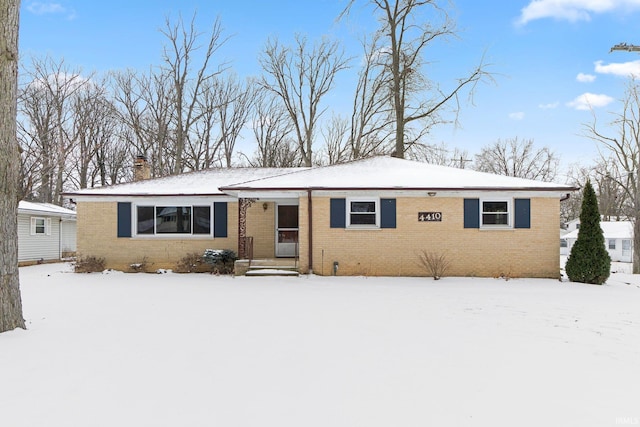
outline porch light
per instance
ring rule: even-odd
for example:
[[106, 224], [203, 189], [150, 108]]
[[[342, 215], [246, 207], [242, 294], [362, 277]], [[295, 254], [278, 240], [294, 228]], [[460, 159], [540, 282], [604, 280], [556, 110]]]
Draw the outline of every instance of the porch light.
[[265, 211], [265, 213], [268, 208], [268, 204], [265, 202], [264, 204], [263, 202], [262, 208], [263, 206], [263, 211]]
[[428, 196], [432, 197], [436, 195], [436, 192], [428, 192], [428, 194], [427, 192]]

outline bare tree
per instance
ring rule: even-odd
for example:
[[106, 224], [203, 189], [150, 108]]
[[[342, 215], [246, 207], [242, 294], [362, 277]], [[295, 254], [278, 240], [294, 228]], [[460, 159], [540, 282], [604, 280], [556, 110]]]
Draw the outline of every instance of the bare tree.
[[559, 160], [555, 154], [548, 147], [536, 148], [532, 139], [526, 140], [520, 140], [517, 137], [498, 141], [482, 148], [480, 153], [475, 156], [475, 169], [480, 171], [509, 176], [550, 182], [556, 178]]
[[0, 59], [0, 178], [0, 228], [0, 332], [21, 328], [25, 329], [25, 322], [23, 318], [18, 265], [17, 207], [18, 201], [17, 195], [20, 159], [16, 134], [17, 101], [18, 49], [19, 10], [19, 0], [0, 0], [0, 45], [2, 53]]
[[298, 148], [306, 166], [311, 166], [313, 162], [313, 148], [314, 136], [319, 119], [325, 110], [321, 105], [323, 98], [333, 86], [337, 73], [347, 68], [348, 62], [338, 43], [324, 38], [309, 48], [305, 36], [296, 35], [294, 47], [282, 46], [276, 38], [268, 41], [264, 51], [260, 58], [260, 63], [265, 73], [262, 78], [260, 83], [262, 87], [275, 93], [282, 101], [291, 119], [298, 144]]
[[443, 142], [438, 145], [433, 144], [414, 144], [407, 153], [407, 157], [427, 163], [464, 169], [469, 156], [468, 151], [457, 148], [450, 149], [445, 142]]
[[615, 160], [620, 171], [620, 175], [611, 177], [625, 193], [627, 208], [627, 216], [633, 221], [634, 227], [633, 274], [640, 274], [640, 223], [638, 219], [640, 215], [640, 87], [635, 79], [631, 78], [627, 86], [627, 90], [623, 99], [621, 112], [614, 114], [614, 118], [607, 129], [611, 127], [615, 129], [616, 134], [612, 135], [604, 134], [594, 114], [593, 123], [585, 125], [585, 132], [586, 136], [599, 143], [607, 150]]
[[253, 80], [242, 82], [234, 75], [230, 75], [223, 79], [219, 79], [216, 89], [217, 107], [215, 110], [217, 113], [219, 136], [219, 145], [222, 149], [222, 153], [224, 157], [224, 164], [227, 168], [232, 166], [232, 159], [237, 140], [240, 136], [240, 134], [248, 120], [257, 96], [257, 88]]
[[184, 168], [184, 152], [194, 124], [198, 119], [197, 112], [197, 105], [198, 99], [201, 95], [204, 83], [222, 72], [227, 65], [222, 64], [212, 71], [209, 64], [216, 51], [227, 41], [222, 38], [222, 26], [220, 20], [216, 19], [211, 30], [207, 46], [197, 70], [193, 74], [195, 52], [199, 49], [199, 40], [202, 34], [197, 32], [195, 25], [195, 13], [188, 27], [184, 26], [181, 16], [175, 24], [167, 18], [165, 28], [161, 30], [167, 39], [169, 44], [164, 48], [162, 72], [169, 77], [172, 87], [173, 102], [175, 113], [174, 117], [175, 125], [175, 145], [173, 174], [182, 173]]
[[25, 120], [20, 123], [21, 142], [26, 152], [37, 155], [37, 176], [33, 181], [37, 181], [38, 201], [62, 204], [62, 193], [68, 177], [68, 161], [75, 144], [73, 137], [74, 111], [72, 107], [74, 97], [78, 91], [84, 90], [91, 80], [82, 77], [79, 70], [69, 68], [63, 60], [56, 61], [49, 57], [33, 58], [25, 74], [29, 80], [19, 94], [19, 108], [21, 115]]
[[292, 139], [293, 125], [286, 110], [272, 92], [263, 89], [258, 92], [254, 108], [254, 114], [252, 122], [253, 131], [258, 148], [252, 158], [247, 158], [249, 164], [254, 167], [296, 167], [301, 165], [302, 161], [301, 157], [296, 149], [296, 144]]
[[[392, 107], [395, 126], [395, 145], [394, 156], [403, 158], [409, 147], [427, 133], [430, 128], [445, 121], [441, 114], [447, 107], [457, 113], [460, 107], [459, 98], [464, 89], [469, 88], [469, 96], [473, 94], [476, 84], [484, 78], [489, 76], [482, 61], [467, 75], [457, 79], [451, 88], [443, 89], [427, 77], [423, 51], [436, 40], [456, 35], [455, 24], [436, 0], [366, 0], [373, 8], [380, 22], [378, 34], [383, 40], [384, 49], [380, 49], [380, 58], [384, 61], [388, 78], [388, 99]], [[348, 15], [353, 5], [358, 0], [350, 0], [341, 16]], [[409, 125], [419, 122], [412, 130]]]
[[130, 70], [122, 72], [115, 72], [111, 74], [112, 88], [114, 100], [120, 121], [127, 126], [121, 129], [121, 137], [130, 148], [130, 156], [141, 155], [147, 156], [151, 166], [151, 174], [154, 178], [172, 174], [174, 162], [172, 157], [174, 153], [173, 132], [170, 126], [174, 116], [173, 91], [172, 84], [168, 76], [160, 72], [151, 71], [147, 74], [140, 74]]
[[353, 104], [349, 142], [351, 159], [357, 159], [366, 158], [387, 151], [387, 144], [390, 140], [393, 133], [390, 128], [393, 123], [392, 110], [389, 104], [388, 91], [389, 80], [388, 69], [380, 59], [383, 48], [380, 44], [380, 38], [377, 33], [369, 43], [366, 39], [362, 42], [364, 51], [363, 63], [360, 71]]
[[323, 158], [329, 165], [342, 163], [350, 160], [349, 131], [349, 120], [336, 115], [333, 115], [322, 131], [325, 143], [324, 150], [325, 152]]

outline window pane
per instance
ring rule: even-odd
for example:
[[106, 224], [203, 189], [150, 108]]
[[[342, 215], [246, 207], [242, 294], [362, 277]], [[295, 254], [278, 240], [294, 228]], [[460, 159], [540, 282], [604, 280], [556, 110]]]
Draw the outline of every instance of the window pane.
[[483, 221], [483, 225], [508, 225], [508, 214], [497, 213], [495, 214], [486, 214], [486, 213], [482, 215]]
[[622, 249], [625, 250], [630, 250], [631, 248], [631, 241], [629, 240], [622, 240]]
[[298, 206], [290, 205], [278, 205], [278, 228], [298, 228], [299, 223], [298, 220]]
[[137, 206], [137, 234], [154, 234], [154, 206]]
[[183, 206], [158, 206], [156, 209], [156, 234], [173, 233], [191, 233], [191, 207]]
[[371, 201], [371, 202], [366, 201], [368, 202], [351, 202], [351, 212], [354, 213], [374, 213], [375, 211], [375, 202]]
[[353, 225], [375, 225], [376, 223], [376, 217], [375, 213], [373, 214], [359, 214], [355, 213], [357, 214], [351, 214], [350, 217], [350, 224]]
[[483, 202], [483, 212], [486, 213], [506, 213], [507, 211], [507, 202]]
[[35, 233], [38, 234], [45, 234], [45, 219], [43, 218], [36, 218], [35, 223]]
[[616, 248], [616, 241], [614, 240], [609, 240], [609, 249], [615, 250]]
[[211, 206], [194, 206], [193, 209], [193, 234], [211, 234]]

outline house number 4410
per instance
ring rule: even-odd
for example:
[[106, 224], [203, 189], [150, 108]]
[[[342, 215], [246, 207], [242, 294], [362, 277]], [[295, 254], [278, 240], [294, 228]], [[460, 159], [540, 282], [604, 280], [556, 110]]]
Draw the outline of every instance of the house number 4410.
[[440, 212], [419, 212], [418, 217], [418, 221], [420, 222], [441, 221], [442, 221], [442, 213]]

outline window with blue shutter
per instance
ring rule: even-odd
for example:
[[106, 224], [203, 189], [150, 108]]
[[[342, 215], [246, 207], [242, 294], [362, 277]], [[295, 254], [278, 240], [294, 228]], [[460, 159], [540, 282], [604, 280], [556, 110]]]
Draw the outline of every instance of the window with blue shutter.
[[396, 228], [396, 199], [380, 199], [380, 209], [381, 217], [380, 228]]
[[346, 199], [342, 198], [331, 198], [330, 201], [330, 228], [346, 228]]
[[480, 220], [479, 205], [480, 207], [479, 199], [464, 199], [464, 228], [480, 228]]
[[227, 202], [214, 202], [214, 237], [228, 237], [227, 227], [228, 223], [228, 213]]
[[117, 202], [117, 237], [132, 237], [131, 214], [132, 210], [130, 202]]
[[515, 199], [514, 204], [515, 204], [514, 209], [515, 214], [514, 225], [515, 228], [531, 228], [530, 219], [530, 199]]

